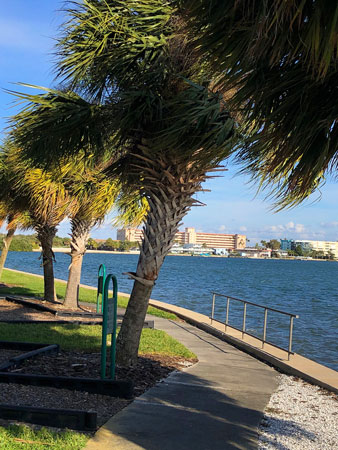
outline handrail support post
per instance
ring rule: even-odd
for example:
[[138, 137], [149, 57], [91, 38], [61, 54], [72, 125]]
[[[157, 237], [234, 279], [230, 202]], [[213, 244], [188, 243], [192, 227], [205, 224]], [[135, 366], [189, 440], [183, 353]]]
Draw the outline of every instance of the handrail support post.
[[267, 322], [267, 316], [268, 310], [266, 307], [264, 310], [264, 320], [263, 335], [262, 348], [264, 348], [264, 346], [266, 339]]
[[293, 328], [293, 323], [294, 317], [292, 316], [290, 316], [290, 322], [289, 339], [288, 356], [288, 360], [290, 360], [290, 355], [292, 351], [292, 346]]
[[212, 303], [211, 318], [211, 324], [212, 324], [214, 317], [215, 303], [215, 299], [216, 295], [217, 294], [213, 293]]
[[244, 335], [246, 330], [246, 313], [247, 303], [245, 302], [244, 301], [243, 317], [242, 334], [242, 339], [244, 339]]

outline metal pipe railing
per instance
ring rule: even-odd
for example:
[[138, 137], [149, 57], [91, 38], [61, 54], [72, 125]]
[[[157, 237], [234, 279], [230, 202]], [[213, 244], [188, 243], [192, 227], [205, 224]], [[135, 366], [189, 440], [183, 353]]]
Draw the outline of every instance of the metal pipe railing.
[[[288, 353], [288, 360], [290, 359], [290, 355], [293, 354], [292, 349], [293, 327], [294, 322], [294, 318], [299, 318], [299, 316], [294, 314], [279, 310], [255, 303], [226, 295], [213, 292], [211, 313], [210, 319], [212, 324], [212, 321], [216, 321], [225, 324], [225, 331], [229, 325], [230, 300], [238, 301], [244, 304], [243, 308], [242, 329], [236, 327], [231, 325], [231, 327], [237, 330], [242, 332], [242, 339], [244, 339], [245, 334], [249, 335], [257, 339], [262, 341], [262, 348], [264, 348], [264, 344], [267, 343], [285, 351]], [[270, 311], [289, 316], [290, 317], [289, 332], [289, 343], [287, 349], [267, 341], [267, 333], [268, 315], [268, 311]], [[251, 305], [260, 308], [264, 309], [263, 339], [257, 336], [251, 334], [246, 331], [247, 305]], [[215, 319], [216, 295], [227, 299], [226, 308], [226, 316], [225, 323]]]

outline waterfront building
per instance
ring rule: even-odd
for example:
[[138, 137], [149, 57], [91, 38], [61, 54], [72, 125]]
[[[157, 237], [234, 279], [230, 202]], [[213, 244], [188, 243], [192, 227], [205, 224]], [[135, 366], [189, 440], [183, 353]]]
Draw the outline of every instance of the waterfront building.
[[338, 258], [338, 241], [325, 241], [303, 240], [281, 239], [281, 250], [295, 250], [299, 245], [304, 252], [313, 251], [318, 251], [323, 252], [325, 256], [329, 253], [333, 254], [335, 258]]
[[143, 238], [143, 231], [139, 229], [135, 228], [130, 227], [117, 230], [117, 240], [123, 241], [136, 242], [141, 243]]
[[248, 247], [240, 251], [240, 256], [252, 258], [271, 258], [271, 256], [272, 250], [268, 248], [269, 249], [260, 249], [253, 247]]
[[[182, 245], [189, 244], [199, 244], [205, 248], [223, 248], [227, 250], [231, 250], [244, 249], [246, 245], [246, 235], [232, 234], [208, 233], [196, 232], [195, 228], [191, 227], [187, 227], [184, 231], [177, 232], [175, 236], [175, 243]], [[129, 228], [122, 229], [117, 231], [117, 239], [124, 241], [135, 241], [140, 242], [142, 241], [143, 231], [139, 229], [129, 227]]]

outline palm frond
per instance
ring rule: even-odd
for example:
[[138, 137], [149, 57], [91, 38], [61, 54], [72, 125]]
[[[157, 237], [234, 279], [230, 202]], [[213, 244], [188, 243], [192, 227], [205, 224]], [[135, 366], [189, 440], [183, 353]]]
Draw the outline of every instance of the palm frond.
[[23, 85], [36, 89], [43, 89], [46, 93], [36, 95], [10, 91], [17, 99], [25, 104], [24, 108], [10, 120], [11, 129], [11, 137], [16, 146], [25, 148], [26, 157], [34, 159], [35, 164], [42, 161], [47, 165], [52, 163], [60, 157], [73, 155], [82, 150], [90, 151], [102, 149], [105, 133], [105, 124], [103, 107], [89, 103], [74, 92], [65, 92], [29, 85]]
[[105, 94], [106, 89], [110, 90], [114, 84], [129, 84], [139, 77], [147, 75], [149, 81], [153, 76], [144, 70], [144, 65], [151, 65], [154, 69], [161, 58], [170, 30], [168, 23], [173, 9], [169, 2], [164, 2], [160, 0], [85, 0], [81, 2], [73, 2], [73, 7], [65, 10], [69, 18], [63, 26], [63, 35], [59, 41], [57, 50], [59, 58], [57, 69], [57, 75], [70, 83], [72, 87], [76, 88], [84, 82], [87, 91], [93, 95], [100, 98]]

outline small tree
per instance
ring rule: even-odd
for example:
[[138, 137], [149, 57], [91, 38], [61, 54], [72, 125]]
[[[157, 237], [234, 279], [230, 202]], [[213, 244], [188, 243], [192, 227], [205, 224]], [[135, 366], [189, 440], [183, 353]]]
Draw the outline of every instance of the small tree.
[[295, 254], [298, 256], [304, 256], [304, 251], [301, 245], [297, 245], [295, 249]]
[[87, 244], [87, 248], [93, 250], [94, 250], [98, 249], [99, 245], [95, 239], [91, 238], [89, 238]]
[[111, 239], [113, 238], [108, 238], [104, 243], [103, 245], [104, 249], [108, 250], [112, 250], [111, 251], [115, 249], [116, 248], [113, 240]]

